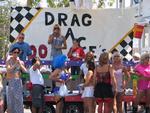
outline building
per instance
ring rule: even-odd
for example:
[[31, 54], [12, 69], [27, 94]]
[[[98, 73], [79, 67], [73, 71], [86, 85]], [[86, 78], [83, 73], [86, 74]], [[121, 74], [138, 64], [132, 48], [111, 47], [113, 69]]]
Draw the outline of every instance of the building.
[[136, 23], [140, 25], [143, 25], [144, 27], [144, 29], [143, 34], [141, 39], [137, 40], [137, 47], [135, 49], [141, 53], [145, 52], [146, 51], [150, 51], [150, 14], [149, 9], [150, 11], [150, 7], [149, 3], [150, 5], [150, 0], [137, 0], [139, 1], [135, 0], [131, 0], [133, 1], [137, 1], [137, 3], [132, 5], [132, 7], [135, 7], [137, 12], [135, 17], [136, 19]]

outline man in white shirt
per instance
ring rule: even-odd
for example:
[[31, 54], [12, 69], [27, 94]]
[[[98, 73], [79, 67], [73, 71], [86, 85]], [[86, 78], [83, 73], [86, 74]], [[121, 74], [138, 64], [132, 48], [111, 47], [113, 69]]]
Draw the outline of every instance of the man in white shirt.
[[30, 69], [29, 68], [30, 80], [32, 83], [32, 87], [33, 85], [31, 93], [32, 99], [32, 113], [43, 113], [44, 96], [44, 80], [42, 75], [40, 71], [40, 60], [38, 57], [34, 58], [32, 60], [32, 65]]

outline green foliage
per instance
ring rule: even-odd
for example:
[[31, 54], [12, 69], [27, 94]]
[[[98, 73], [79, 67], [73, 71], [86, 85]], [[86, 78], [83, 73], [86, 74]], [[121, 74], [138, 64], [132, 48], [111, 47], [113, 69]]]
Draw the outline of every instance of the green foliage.
[[113, 5], [115, 2], [115, 0], [109, 0], [109, 6], [113, 6]]
[[98, 8], [104, 8], [105, 4], [104, 0], [99, 0]]
[[36, 7], [39, 3], [41, 0], [34, 0], [36, 1], [32, 2], [32, 7]]
[[32, 5], [34, 1], [32, 0], [27, 0], [27, 5], [28, 7], [32, 7]]
[[10, 22], [10, 7], [12, 6], [12, 2], [8, 1], [10, 0], [5, 0], [5, 4], [0, 6], [0, 58], [4, 58], [7, 50], [9, 49], [7, 47], [8, 43], [9, 30]]
[[6, 36], [0, 36], [0, 59], [4, 58], [7, 50], [9, 49], [6, 47], [6, 43], [4, 42], [8, 39], [7, 38]]
[[[98, 8], [105, 8], [105, 0], [99, 0]], [[115, 2], [115, 0], [109, 0], [108, 4], [106, 5], [112, 6], [113, 6], [113, 5]]]
[[60, 7], [68, 7], [69, 5], [69, 0], [60, 0], [57, 4], [56, 0], [47, 0], [47, 3], [50, 5], [48, 6], [53, 8]]
[[47, 0], [47, 2], [49, 6], [50, 7], [55, 8], [56, 6], [54, 0]]
[[[69, 7], [69, 1], [71, 0], [47, 0], [48, 6], [53, 8], [60, 7]], [[27, 3], [29, 7], [36, 7], [41, 0], [27, 0]], [[106, 3], [105, 2], [107, 1], [103, 0], [99, 0], [98, 8], [105, 8]], [[115, 0], [109, 0], [107, 4], [107, 5], [112, 6], [115, 2]], [[95, 1], [96, 0], [92, 0], [94, 4]]]
[[37, 6], [41, 0], [27, 0], [27, 6], [30, 7], [37, 7]]
[[64, 5], [64, 7], [68, 7], [69, 5], [69, 0], [63, 0], [62, 2]]

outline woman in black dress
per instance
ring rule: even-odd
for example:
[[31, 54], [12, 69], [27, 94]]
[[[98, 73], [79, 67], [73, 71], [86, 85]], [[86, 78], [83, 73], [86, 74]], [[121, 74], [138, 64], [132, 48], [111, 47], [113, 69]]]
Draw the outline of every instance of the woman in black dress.
[[[94, 73], [95, 77], [94, 76], [95, 80], [95, 83], [96, 81], [95, 86], [94, 95], [96, 98], [96, 100], [99, 106], [98, 107], [98, 113], [102, 113], [103, 111], [103, 104], [104, 106], [104, 113], [111, 113], [113, 105], [113, 101], [116, 90], [117, 90], [116, 85], [116, 80], [114, 75], [114, 71], [112, 67], [109, 63], [109, 54], [106, 52], [105, 52], [101, 54], [99, 58], [99, 66], [96, 67], [95, 74]], [[114, 92], [113, 90], [114, 88]]]

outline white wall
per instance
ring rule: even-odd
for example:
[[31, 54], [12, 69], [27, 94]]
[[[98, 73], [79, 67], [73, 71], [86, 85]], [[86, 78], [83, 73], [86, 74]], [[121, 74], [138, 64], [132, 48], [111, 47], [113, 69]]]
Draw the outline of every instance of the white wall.
[[150, 16], [150, 0], [143, 0], [142, 7], [142, 11], [143, 17]]

